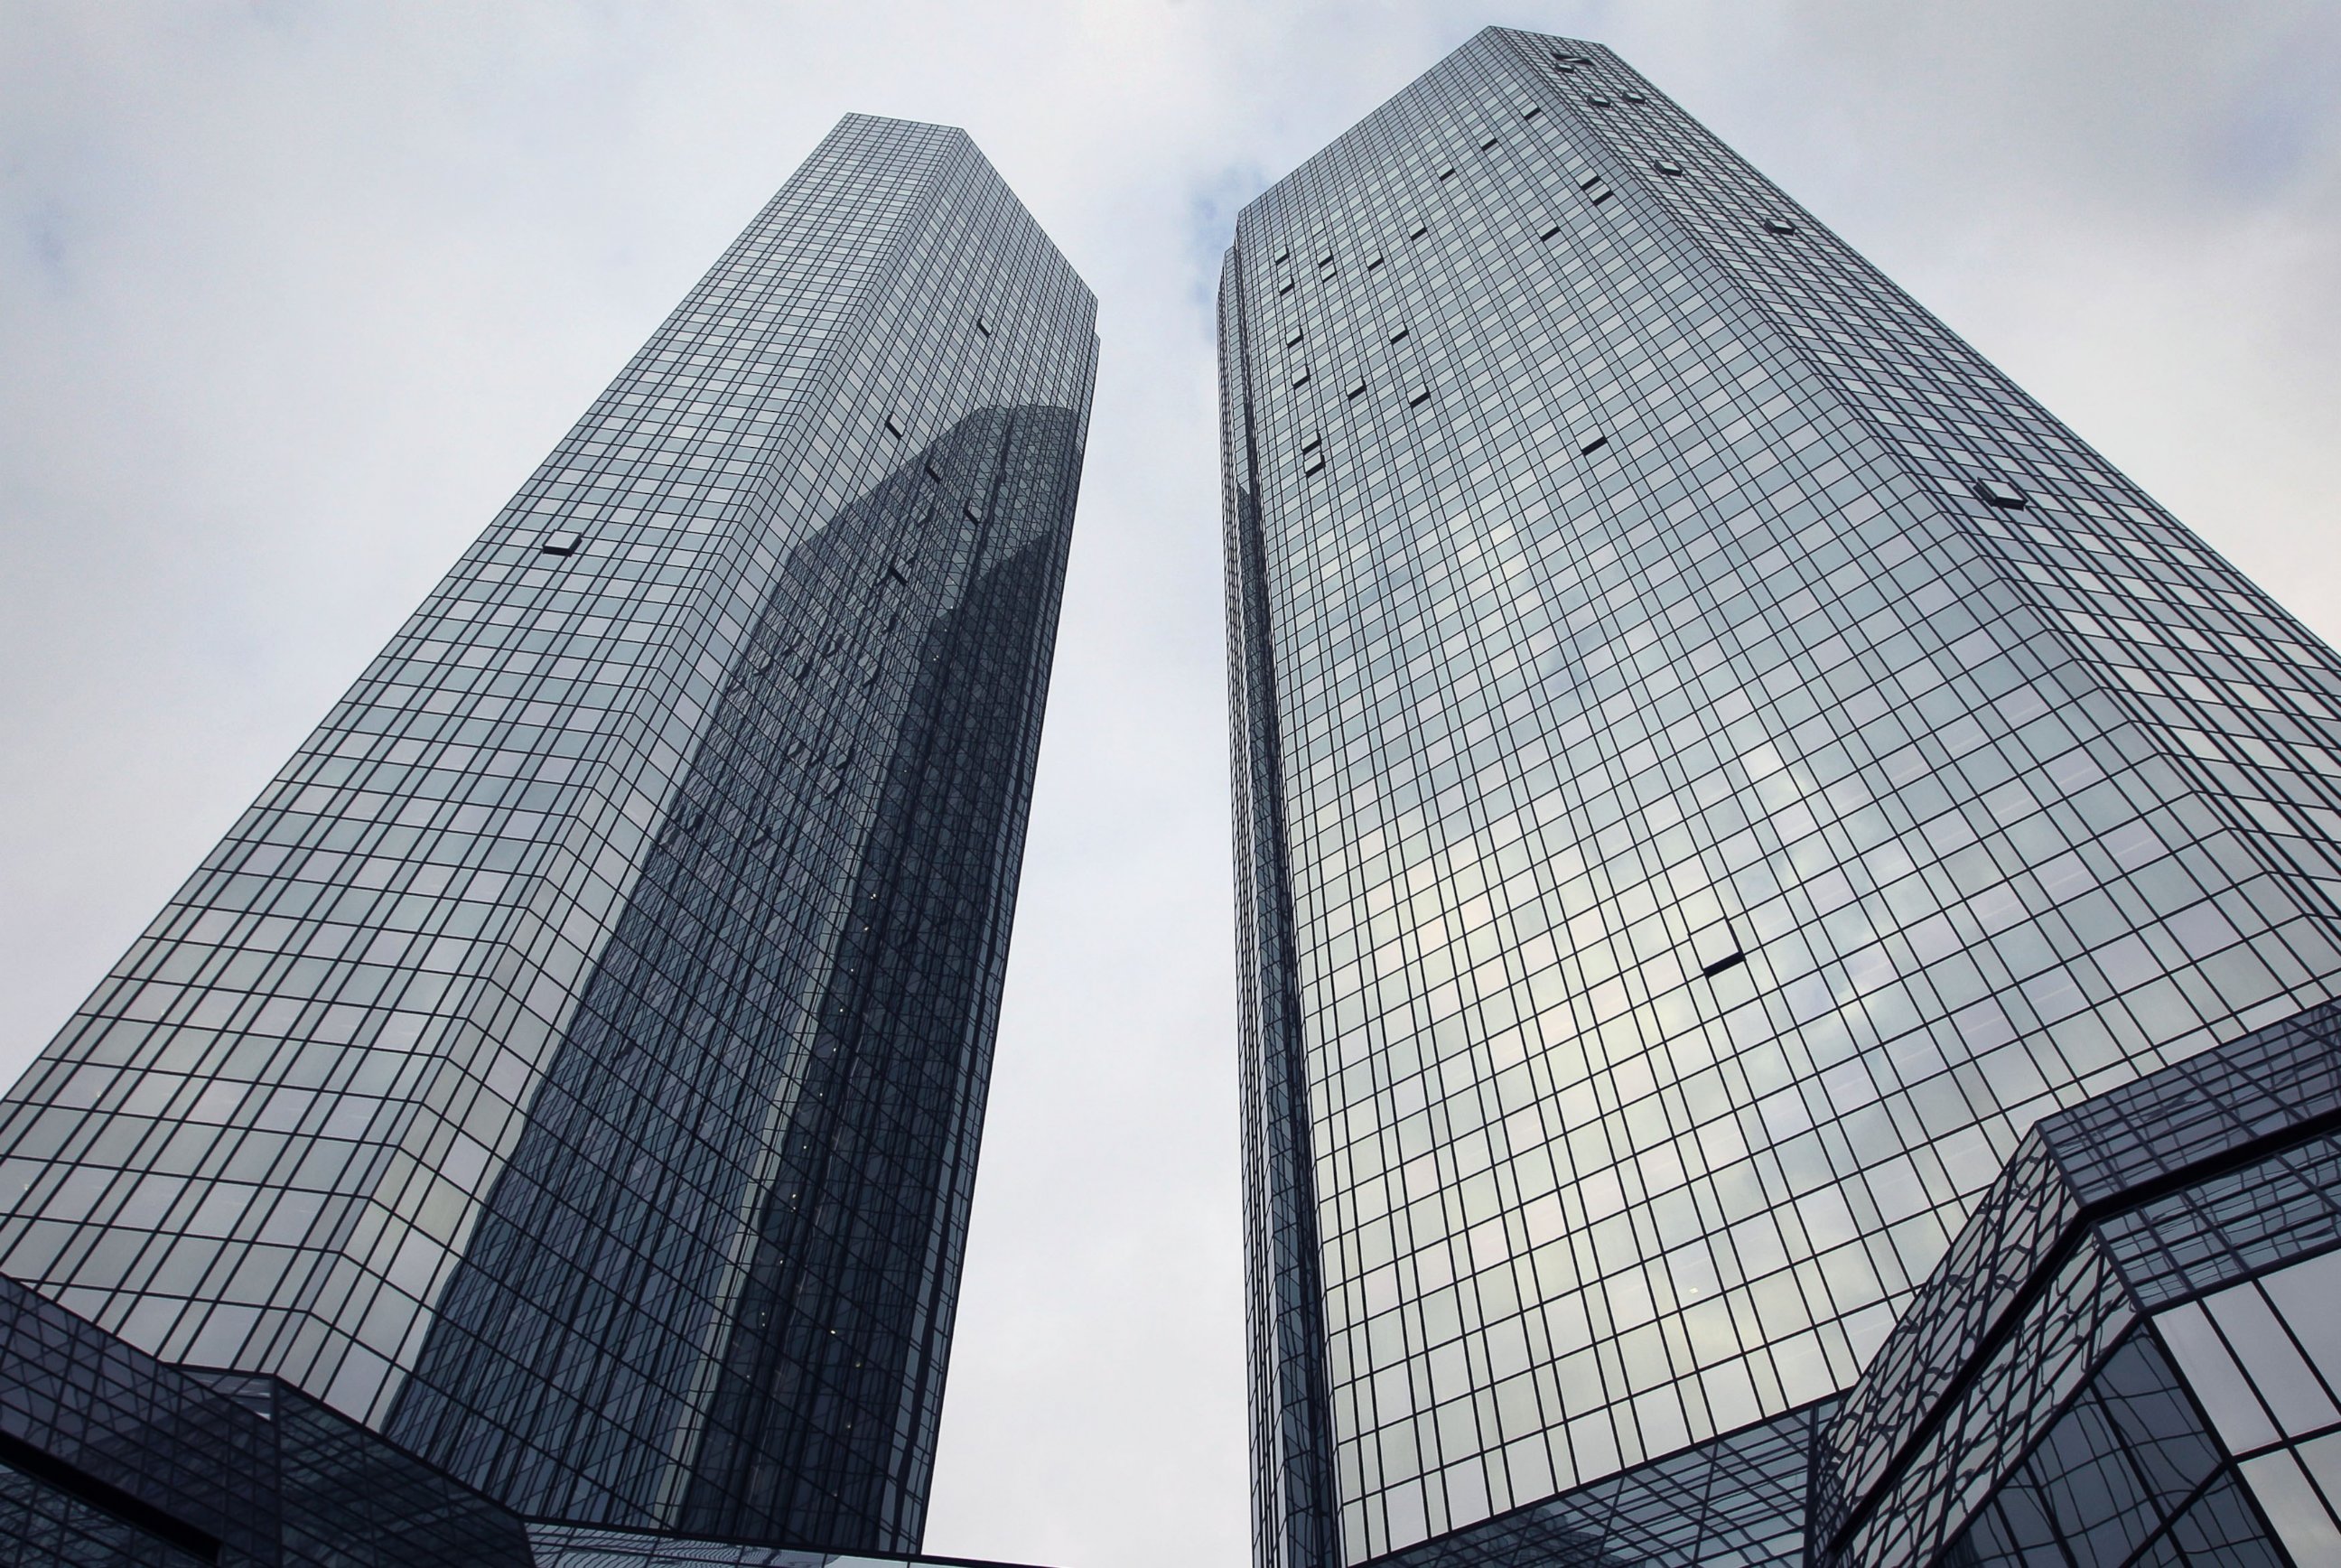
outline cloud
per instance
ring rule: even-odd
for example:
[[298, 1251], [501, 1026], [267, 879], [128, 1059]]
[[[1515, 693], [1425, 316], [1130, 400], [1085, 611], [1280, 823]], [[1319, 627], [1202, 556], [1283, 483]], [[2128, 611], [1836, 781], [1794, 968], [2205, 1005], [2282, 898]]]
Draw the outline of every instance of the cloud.
[[852, 108], [965, 125], [1101, 295], [1104, 358], [1011, 974], [929, 1544], [936, 1551], [1100, 1568], [1240, 1562], [1247, 1539], [1211, 295], [1220, 252], [1240, 204], [1489, 21], [1600, 38], [1621, 50], [2326, 634], [2341, 634], [2341, 518], [2326, 456], [2341, 407], [2340, 11], [2316, 5], [1980, 0], [1956, 7], [1720, 0], [1501, 5], [1180, 1], [451, 5], [0, 4], [0, 1074], [27, 1060], [403, 615], [689, 284], [841, 113]]

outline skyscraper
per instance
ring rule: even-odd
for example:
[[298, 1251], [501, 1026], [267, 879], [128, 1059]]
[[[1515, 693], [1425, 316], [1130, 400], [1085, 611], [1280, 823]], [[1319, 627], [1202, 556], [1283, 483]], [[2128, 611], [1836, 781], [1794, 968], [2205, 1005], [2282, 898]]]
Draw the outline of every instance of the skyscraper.
[[[587, 411], [36, 1061], [0, 1109], [0, 1271], [47, 1298], [9, 1297], [28, 1343], [84, 1344], [60, 1307], [115, 1341], [152, 1407], [203, 1400], [158, 1358], [371, 1433], [503, 1509], [529, 1517], [843, 1550], [915, 1552], [921, 1536], [1011, 919], [1095, 366], [1094, 298], [962, 132], [853, 115], [840, 124]], [[137, 1474], [99, 1480], [137, 1503]]]
[[[2341, 658], [1614, 54], [1593, 45], [1489, 29], [1248, 205], [1223, 267], [1220, 311], [1244, 1103], [1256, 1560], [1264, 1568], [1367, 1562], [1923, 1563], [2060, 1547], [2076, 1562], [2183, 1561], [2222, 1542], [2240, 1563], [2312, 1553], [2341, 1503], [2341, 1355], [2297, 1310], [2341, 1233], [2331, 1142], [2341, 939]], [[2321, 1403], [2222, 1424], [2216, 1407], [2251, 1347], [2180, 1317], [2221, 1290], [2266, 1323]]]

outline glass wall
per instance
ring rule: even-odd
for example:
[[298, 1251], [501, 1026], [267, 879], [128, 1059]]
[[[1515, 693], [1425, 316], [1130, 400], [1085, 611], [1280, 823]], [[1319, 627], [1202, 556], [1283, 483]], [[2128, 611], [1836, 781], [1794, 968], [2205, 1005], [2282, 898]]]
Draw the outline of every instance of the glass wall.
[[533, 1514], [643, 1526], [697, 1519], [721, 1533], [870, 1550], [914, 1550], [922, 1522], [993, 1030], [1095, 363], [1094, 299], [964, 135], [950, 128], [850, 115], [636, 354], [0, 1105], [0, 1270], [162, 1359], [271, 1373]]
[[[1305, 1084], [1306, 1149], [1249, 1134], [1256, 1452], [1262, 1482], [1305, 1473], [1307, 1433], [1324, 1433], [1341, 1559], [1354, 1563], [1814, 1405], [1849, 1386], [2036, 1119], [2332, 995], [2341, 967], [2333, 827], [2341, 826], [2341, 660], [1937, 322], [1623, 63], [1596, 45], [1489, 30], [1249, 205], [1221, 275], [1240, 867], [1247, 1057], [1260, 1127], [1295, 1127]], [[1308, 1326], [1290, 1301], [1313, 1270], [1325, 1363], [1315, 1383], [1288, 1342]], [[1261, 1562], [1304, 1561], [1287, 1502], [1263, 1503]]]

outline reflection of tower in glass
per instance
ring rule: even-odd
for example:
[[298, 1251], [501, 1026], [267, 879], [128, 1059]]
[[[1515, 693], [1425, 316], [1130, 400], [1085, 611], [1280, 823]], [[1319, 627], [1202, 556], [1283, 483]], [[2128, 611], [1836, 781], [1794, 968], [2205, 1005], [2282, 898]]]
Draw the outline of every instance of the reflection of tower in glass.
[[591, 409], [20, 1083], [0, 1115], [0, 1271], [163, 1361], [272, 1375], [529, 1516], [851, 1550], [915, 1551], [923, 1518], [1006, 949], [1096, 356], [1091, 296], [961, 132], [855, 116], [844, 120]]
[[[1828, 1472], [1814, 1546], [1833, 1563], [1933, 1562], [1936, 1551], [2136, 1552], [2283, 1532], [2285, 1499], [2341, 1502], [2340, 1405], [2263, 1421], [2226, 1450], [2189, 1414], [2163, 1472], [2123, 1390], [2179, 1412], [2184, 1327], [2134, 1328], [2147, 1288], [2066, 1227], [2187, 1190], [2275, 1145], [2197, 1129], [2155, 1154], [2103, 1151], [2133, 1107], [2184, 1105], [2309, 1158], [2336, 1045], [2323, 1004], [2341, 986], [2341, 659], [1617, 57], [1596, 46], [1489, 29], [1245, 208], [1221, 275], [1221, 359], [1242, 1004], [1256, 1553], [1263, 1568], [1363, 1563], [1801, 1561], [1815, 1456]], [[2341, 1239], [2294, 1217], [2341, 1215], [2330, 1165], [2201, 1201], [2195, 1240], [2157, 1242], [2226, 1286]], [[2085, 1477], [2141, 1500], [2099, 1537]], [[2284, 1244], [2211, 1244], [2214, 1210]]]
[[[389, 1434], [532, 1512], [652, 1518], [662, 1484], [678, 1489], [680, 1525], [695, 1533], [900, 1551], [916, 1546], [929, 1477], [1029, 784], [1080, 449], [1079, 414], [1061, 407], [971, 414], [791, 551], [730, 669], [669, 814], [443, 1303]], [[740, 1204], [709, 1205], [688, 1175], [712, 1156], [755, 1174], [744, 1239]], [[575, 1151], [605, 1141], [664, 1175], [651, 1183], [617, 1183]], [[655, 1344], [659, 1354], [583, 1359], [568, 1325], [583, 1319], [604, 1344]], [[604, 1236], [643, 1239], [623, 1262], [576, 1251], [580, 1222]], [[619, 1428], [593, 1463], [582, 1463], [573, 1434], [596, 1423]], [[662, 1469], [672, 1433], [688, 1426], [687, 1477]], [[762, 1122], [712, 1110], [762, 1106]]]

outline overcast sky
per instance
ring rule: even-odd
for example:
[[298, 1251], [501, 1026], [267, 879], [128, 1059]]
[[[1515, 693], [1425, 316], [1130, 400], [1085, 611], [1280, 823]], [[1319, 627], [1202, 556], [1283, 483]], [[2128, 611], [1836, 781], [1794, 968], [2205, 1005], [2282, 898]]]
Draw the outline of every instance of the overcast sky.
[[1238, 1568], [1247, 1551], [1233, 1009], [1210, 293], [1238, 206], [1489, 21], [1608, 42], [1853, 242], [2329, 639], [2341, 635], [2341, 500], [2332, 484], [2341, 394], [2341, 5], [2255, 0], [1970, 0], [1967, 3], [1263, 4], [1260, 0], [325, 5], [0, 1], [0, 1083], [15, 1076], [401, 619], [643, 338], [840, 115], [852, 109], [965, 126], [1100, 295], [1102, 365], [1010, 975], [928, 1548], [1073, 1568]]

